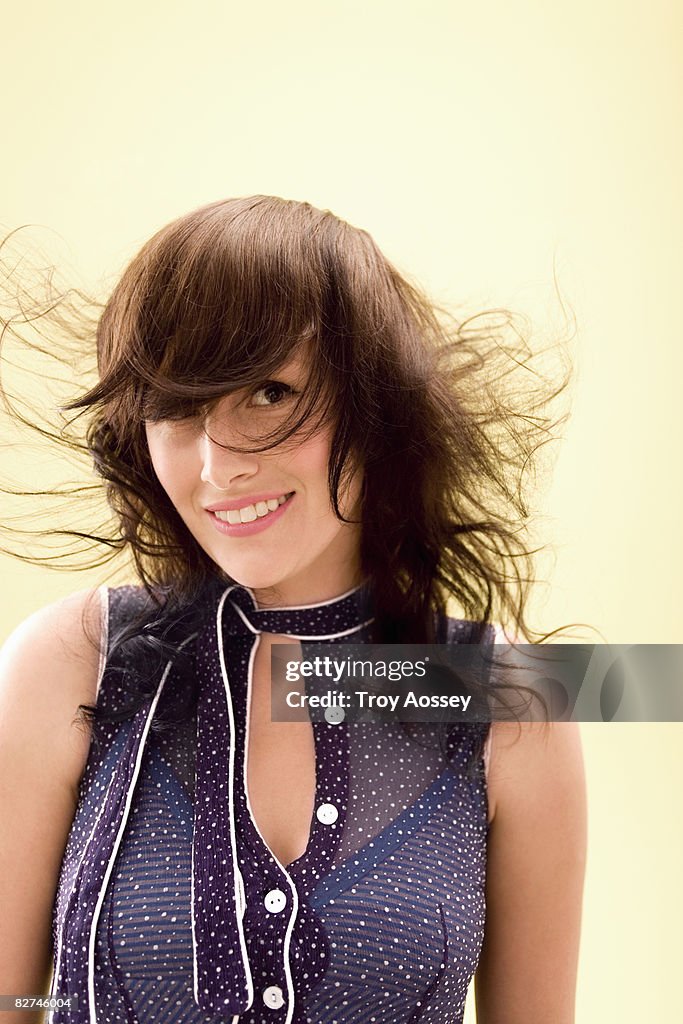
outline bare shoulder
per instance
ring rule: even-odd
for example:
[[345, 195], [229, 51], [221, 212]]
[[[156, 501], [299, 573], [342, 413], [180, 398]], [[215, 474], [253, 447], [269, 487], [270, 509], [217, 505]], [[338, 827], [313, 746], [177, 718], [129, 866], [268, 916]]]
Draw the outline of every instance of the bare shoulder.
[[22, 622], [7, 639], [0, 652], [0, 712], [4, 722], [5, 742], [23, 740], [41, 750], [43, 756], [53, 758], [52, 767], [64, 781], [75, 787], [85, 765], [89, 738], [78, 712], [79, 705], [95, 703], [99, 673], [105, 610], [104, 596], [99, 590], [87, 589], [73, 594], [41, 609]]
[[548, 812], [554, 807], [562, 807], [566, 813], [573, 799], [579, 806], [583, 803], [585, 784], [581, 740], [579, 726], [576, 722], [493, 722], [491, 728], [488, 781], [489, 819], [493, 820], [509, 812], [517, 815], [525, 809]]
[[[547, 814], [554, 805], [557, 809], [563, 802], [565, 811], [569, 812], [572, 801], [578, 816], [582, 816], [585, 799], [585, 782], [580, 732], [578, 722], [492, 722], [487, 745], [487, 786], [490, 822], [507, 811], [521, 819], [526, 808], [540, 810]], [[508, 636], [502, 626], [496, 625], [494, 629], [494, 643], [499, 644], [517, 644], [520, 639]]]
[[39, 667], [68, 665], [72, 672], [82, 676], [92, 675], [93, 667], [96, 674], [100, 660], [101, 639], [105, 612], [104, 597], [100, 589], [89, 588], [75, 593], [52, 603], [33, 613], [14, 630], [2, 647], [0, 654], [0, 664], [5, 671], [19, 664], [24, 669], [34, 669]]
[[86, 588], [47, 605], [33, 613], [18, 626], [3, 645], [2, 650], [18, 651], [22, 646], [40, 645], [58, 643], [58, 652], [77, 657], [86, 653], [86, 649], [98, 646], [103, 613], [103, 601], [102, 588]]
[[51, 917], [62, 859], [78, 803], [79, 783], [87, 762], [91, 730], [78, 714], [78, 705], [95, 703], [99, 673], [104, 594], [85, 590], [45, 607], [28, 618], [12, 634], [0, 652], [0, 906], [0, 991], [47, 994], [51, 959]]
[[573, 1024], [586, 852], [586, 797], [579, 729], [577, 723], [493, 723], [488, 782], [491, 823], [487, 842], [486, 929], [475, 985], [477, 1020], [484, 1024], [526, 1024], [530, 1021], [552, 1021], [556, 1024]]

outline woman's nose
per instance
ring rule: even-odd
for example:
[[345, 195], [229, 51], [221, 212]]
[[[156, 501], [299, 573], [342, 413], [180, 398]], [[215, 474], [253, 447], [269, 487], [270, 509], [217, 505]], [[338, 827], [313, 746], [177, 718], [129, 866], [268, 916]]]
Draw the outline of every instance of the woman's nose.
[[200, 449], [202, 466], [200, 475], [203, 482], [209, 484], [219, 490], [230, 490], [234, 483], [244, 482], [255, 475], [259, 468], [258, 453], [241, 452], [232, 450], [210, 436], [206, 427], [200, 438]]

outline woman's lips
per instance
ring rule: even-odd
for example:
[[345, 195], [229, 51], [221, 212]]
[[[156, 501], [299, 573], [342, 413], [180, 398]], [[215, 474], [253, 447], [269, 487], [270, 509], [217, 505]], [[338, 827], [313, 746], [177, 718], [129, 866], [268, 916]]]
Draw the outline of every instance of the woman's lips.
[[296, 492], [291, 492], [284, 502], [274, 511], [269, 511], [268, 514], [251, 522], [234, 524], [225, 522], [217, 517], [213, 511], [207, 510], [207, 514], [210, 518], [213, 525], [218, 532], [232, 536], [245, 537], [265, 530], [283, 516], [291, 504]]

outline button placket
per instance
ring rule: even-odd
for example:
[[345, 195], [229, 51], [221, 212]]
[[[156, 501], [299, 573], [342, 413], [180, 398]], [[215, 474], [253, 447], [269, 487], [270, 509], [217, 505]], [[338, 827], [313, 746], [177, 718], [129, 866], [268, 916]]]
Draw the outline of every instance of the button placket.
[[[287, 870], [277, 862], [259, 832], [249, 806], [246, 784], [239, 791], [239, 801], [242, 811], [240, 856], [249, 856], [249, 875], [245, 927], [248, 956], [255, 978], [260, 975], [262, 985], [256, 988], [256, 1001], [260, 998], [264, 1007], [271, 1011], [286, 1010], [288, 1002], [288, 978], [290, 970], [287, 934], [292, 918], [296, 919], [298, 901], [291, 889]], [[248, 682], [240, 709], [238, 732], [239, 736], [237, 756], [240, 776], [246, 781], [244, 766], [248, 753], [247, 738], [247, 703], [251, 689]], [[273, 1020], [279, 1019], [274, 1012]]]
[[[243, 923], [247, 956], [255, 980], [260, 975], [261, 984], [254, 987], [266, 1009], [287, 1011], [291, 983], [300, 995], [304, 995], [326, 967], [324, 933], [317, 935], [314, 914], [301, 902], [331, 866], [341, 833], [346, 810], [348, 786], [348, 722], [313, 722], [316, 764], [316, 793], [308, 845], [303, 855], [286, 868], [276, 861], [260, 833], [249, 806], [245, 766], [248, 754], [248, 730], [252, 661], [247, 651], [242, 654], [242, 671], [231, 672], [235, 710], [235, 755], [234, 778], [243, 780], [243, 785], [236, 786], [235, 803], [238, 833], [237, 855], [245, 885], [246, 905]], [[283, 621], [268, 622], [268, 612], [244, 607], [244, 619], [249, 619], [256, 634], [262, 630], [278, 633], [288, 625]], [[297, 929], [304, 940], [316, 939], [307, 953], [306, 972], [302, 974], [302, 963], [291, 941]], [[244, 637], [245, 647], [253, 647], [258, 637]], [[327, 824], [315, 812], [324, 804]], [[240, 599], [241, 604], [248, 605], [253, 602]], [[233, 651], [239, 643], [232, 639]], [[295, 636], [297, 623], [291, 624]]]

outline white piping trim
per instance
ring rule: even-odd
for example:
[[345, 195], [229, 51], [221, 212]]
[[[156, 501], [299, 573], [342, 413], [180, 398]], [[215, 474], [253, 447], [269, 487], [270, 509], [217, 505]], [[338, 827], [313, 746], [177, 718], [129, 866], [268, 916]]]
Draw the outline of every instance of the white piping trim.
[[493, 742], [493, 724], [491, 722], [483, 748], [482, 754], [485, 774], [485, 779], [488, 785], [488, 779]]
[[250, 622], [238, 605], [231, 601], [231, 605], [251, 632], [257, 635], [260, 631], [255, 628]]
[[279, 635], [290, 636], [294, 638], [307, 641], [326, 640], [331, 640], [357, 632], [375, 620], [371, 618], [362, 623], [339, 632], [332, 634], [319, 634], [311, 636], [286, 632], [272, 635]]
[[284, 875], [290, 888], [292, 896], [292, 910], [286, 931], [283, 946], [283, 964], [287, 983], [288, 1001], [288, 1009], [284, 1024], [291, 1024], [294, 1011], [294, 989], [289, 957], [291, 938], [299, 907], [298, 894], [295, 884], [284, 866], [275, 855], [266, 842], [255, 820], [249, 798], [247, 774], [249, 749], [249, 734], [251, 711], [253, 672], [255, 657], [261, 638], [259, 633], [251, 649], [248, 670], [248, 679], [246, 703], [245, 741], [243, 775], [243, 783], [247, 809], [254, 827], [261, 840], [275, 862]]
[[[349, 635], [360, 630], [371, 623], [375, 619], [371, 618], [369, 620], [333, 634], [318, 634], [310, 636], [291, 632], [279, 632], [275, 635], [289, 636], [297, 639], [309, 641], [320, 640], [330, 640]], [[232, 606], [242, 620], [251, 632], [257, 635], [267, 631], [260, 630], [253, 626], [243, 611], [231, 600]], [[276, 609], [279, 610], [288, 610], [286, 609]]]
[[240, 870], [237, 871], [237, 885], [239, 900], [238, 902], [240, 918], [243, 919], [246, 912], [246, 897], [243, 877]]
[[[88, 989], [89, 1017], [91, 1024], [96, 1024], [97, 1020], [95, 998], [94, 958], [97, 923], [109, 881], [125, 829], [133, 798], [135, 787], [139, 774], [147, 737], [156, 708], [168, 675], [172, 666], [172, 661], [168, 661], [153, 700], [140, 738], [136, 762], [129, 785], [122, 819], [95, 908], [90, 931], [88, 961]], [[189, 637], [178, 646], [182, 648], [191, 638]], [[107, 798], [114, 779], [114, 775], [107, 790]], [[106, 796], [100, 810], [100, 816], [106, 803]]]
[[[253, 983], [247, 952], [242, 919], [240, 914], [241, 904], [239, 888], [241, 877], [237, 855], [234, 804], [234, 776], [235, 732], [234, 714], [224, 651], [222, 629], [222, 612], [229, 590], [225, 590], [217, 608], [216, 623], [217, 637], [221, 670], [223, 680], [231, 734], [229, 754], [228, 790], [230, 835], [233, 870], [233, 876], [235, 880], [235, 904], [237, 911], [236, 917], [241, 954], [246, 977], [249, 1008], [253, 1005], [254, 996]], [[192, 914], [195, 1000], [198, 1004], [198, 986], [196, 948], [194, 928], [194, 914]], [[194, 892], [194, 865], [193, 863], [192, 892]], [[235, 1015], [231, 1024], [236, 1024], [239, 1015]]]
[[109, 630], [109, 587], [103, 583], [98, 590], [101, 603], [101, 620], [102, 624], [101, 628], [100, 651], [97, 682], [96, 681], [95, 704], [97, 702], [108, 656]]
[[366, 584], [362, 583], [354, 587], [339, 595], [326, 600], [310, 604], [278, 606], [260, 606], [252, 589], [245, 585], [241, 584], [232, 584], [227, 591], [228, 593], [232, 590], [238, 588], [246, 590], [253, 599], [258, 611], [274, 611], [303, 610], [321, 607], [332, 604], [341, 600], [362, 589]]

